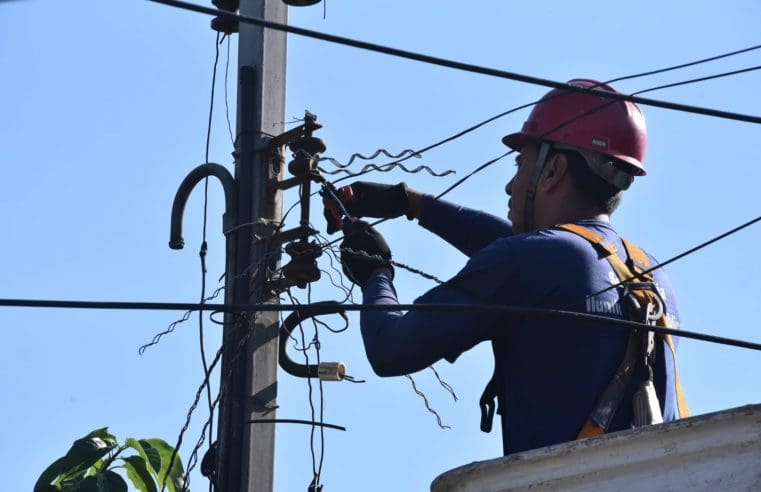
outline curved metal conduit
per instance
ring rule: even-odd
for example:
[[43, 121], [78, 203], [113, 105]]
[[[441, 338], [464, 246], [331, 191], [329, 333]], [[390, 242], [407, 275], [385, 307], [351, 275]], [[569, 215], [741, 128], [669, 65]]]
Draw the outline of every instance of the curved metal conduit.
[[338, 314], [346, 320], [348, 319], [343, 308], [337, 301], [328, 301], [320, 303], [320, 307], [294, 311], [284, 320], [280, 328], [279, 353], [279, 365], [286, 372], [294, 376], [304, 378], [317, 377], [324, 381], [342, 381], [346, 374], [346, 365], [341, 362], [322, 362], [318, 364], [301, 364], [292, 360], [287, 353], [288, 340], [295, 328], [304, 320], [321, 315], [330, 314]]
[[233, 177], [224, 166], [214, 163], [205, 163], [192, 170], [184, 179], [180, 185], [174, 199], [171, 214], [170, 236], [169, 247], [178, 250], [184, 248], [183, 227], [183, 220], [184, 210], [189, 196], [193, 189], [200, 180], [210, 176], [218, 178], [223, 187], [225, 199], [225, 212], [223, 216], [223, 231], [229, 231], [235, 224], [237, 209], [237, 188]]

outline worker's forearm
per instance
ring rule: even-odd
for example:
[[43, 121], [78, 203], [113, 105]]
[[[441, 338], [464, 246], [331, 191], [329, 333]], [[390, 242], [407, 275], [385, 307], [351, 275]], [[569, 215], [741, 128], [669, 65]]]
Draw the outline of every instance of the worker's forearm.
[[491, 214], [461, 206], [422, 193], [416, 190], [408, 189], [408, 209], [411, 216], [419, 219], [420, 225], [447, 241], [469, 257], [499, 237], [503, 237], [512, 234], [512, 229], [510, 223]]

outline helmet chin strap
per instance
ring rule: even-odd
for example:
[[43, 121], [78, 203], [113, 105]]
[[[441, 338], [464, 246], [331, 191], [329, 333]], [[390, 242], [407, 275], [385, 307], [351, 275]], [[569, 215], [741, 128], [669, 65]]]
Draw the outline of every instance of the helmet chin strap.
[[547, 157], [551, 148], [551, 144], [547, 142], [542, 142], [538, 152], [531, 179], [528, 186], [525, 201], [525, 209], [524, 219], [525, 233], [534, 230], [535, 224], [534, 225], [535, 202], [536, 193], [540, 176], [546, 163]]

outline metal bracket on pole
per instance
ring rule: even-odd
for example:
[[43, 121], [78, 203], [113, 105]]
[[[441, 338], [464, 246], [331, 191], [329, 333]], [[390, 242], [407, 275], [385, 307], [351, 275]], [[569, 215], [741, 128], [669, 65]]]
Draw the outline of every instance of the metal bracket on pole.
[[304, 289], [308, 283], [318, 280], [321, 275], [316, 260], [322, 253], [322, 248], [315, 243], [309, 241], [309, 237], [318, 232], [310, 227], [309, 217], [310, 213], [311, 183], [324, 181], [317, 167], [319, 156], [327, 148], [322, 140], [311, 134], [322, 126], [316, 123], [317, 116], [306, 110], [303, 124], [272, 138], [268, 145], [268, 160], [273, 169], [275, 175], [279, 175], [284, 161], [281, 147], [288, 146], [292, 152], [293, 159], [288, 164], [288, 170], [294, 177], [284, 180], [271, 180], [270, 190], [284, 190], [298, 186], [300, 199], [300, 222], [297, 228], [275, 234], [270, 239], [274, 243], [285, 244], [285, 252], [291, 256], [291, 261], [280, 270], [280, 276], [269, 280], [273, 290], [281, 291], [295, 285]]

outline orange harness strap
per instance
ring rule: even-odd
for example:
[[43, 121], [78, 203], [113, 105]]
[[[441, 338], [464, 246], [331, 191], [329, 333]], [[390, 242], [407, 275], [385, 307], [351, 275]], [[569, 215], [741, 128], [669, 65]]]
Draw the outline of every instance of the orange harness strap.
[[[676, 349], [671, 335], [667, 334], [663, 336], [669, 348], [673, 363], [675, 380], [675, 386], [677, 401], [677, 409], [680, 418], [690, 417], [691, 413], [687, 404], [686, 397], [679, 377], [676, 358]], [[627, 264], [634, 274], [638, 276], [650, 269], [651, 264], [649, 259], [642, 249], [637, 246], [626, 239], [622, 239], [628, 257]], [[671, 328], [671, 324], [667, 315], [664, 311], [663, 316], [657, 320], [656, 325], [662, 327]]]
[[[621, 282], [637, 283], [642, 282], [653, 282], [652, 272], [645, 273], [651, 266], [649, 259], [642, 249], [627, 240], [622, 239], [627, 257], [626, 264], [619, 258], [615, 246], [608, 241], [604, 237], [585, 227], [575, 224], [563, 224], [556, 227], [575, 234], [587, 240], [606, 258]], [[633, 331], [630, 336], [625, 355], [612, 380], [601, 397], [605, 398], [605, 392], [619, 390], [628, 384], [633, 368], [631, 361], [635, 359], [639, 348], [638, 343], [641, 333]], [[676, 394], [679, 415], [682, 419], [690, 415], [683, 389], [681, 385], [676, 366], [676, 355], [672, 337], [666, 334], [664, 338], [671, 354], [674, 365]], [[580, 439], [602, 435], [606, 432], [606, 427], [597, 422], [590, 414], [576, 438]], [[664, 309], [663, 315], [655, 322], [659, 326], [669, 327], [669, 321]], [[637, 295], [644, 297], [643, 301], [648, 301], [654, 297], [654, 293], [646, 291], [637, 291]]]

